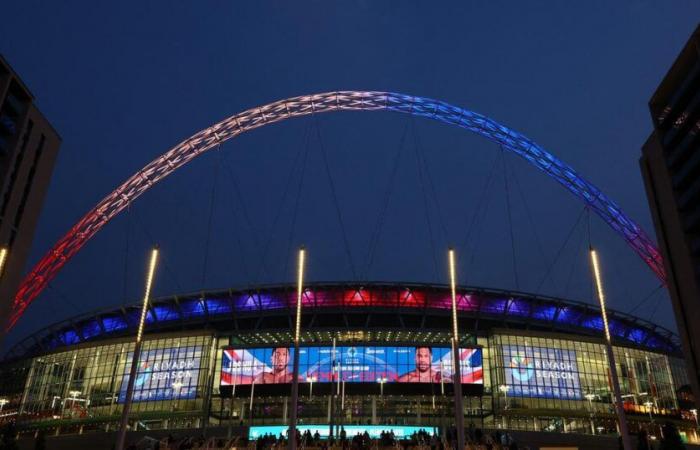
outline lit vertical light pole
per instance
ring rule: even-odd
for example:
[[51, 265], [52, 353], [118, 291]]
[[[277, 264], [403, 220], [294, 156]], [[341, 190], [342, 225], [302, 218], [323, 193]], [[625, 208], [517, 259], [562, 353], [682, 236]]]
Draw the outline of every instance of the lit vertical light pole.
[[289, 433], [289, 450], [296, 450], [297, 446], [296, 439], [296, 433], [298, 401], [299, 358], [301, 318], [303, 287], [304, 264], [305, 256], [305, 250], [301, 246], [298, 256], [297, 298], [294, 342], [293, 373], [291, 401], [292, 404], [291, 409]]
[[591, 263], [596, 286], [596, 290], [600, 305], [606, 343], [606, 351], [610, 368], [610, 372], [615, 402], [615, 407], [618, 418], [623, 447], [626, 450], [632, 450], [632, 446], [629, 434], [626, 418], [622, 401], [618, 377], [609, 328], [606, 310], [604, 289], [603, 289], [597, 252], [591, 246], [590, 253]]
[[[0, 278], [2, 277], [4, 270], [4, 266], [6, 262], [8, 253], [8, 249], [7, 247], [4, 247], [0, 248]], [[5, 320], [3, 318], [2, 322], [4, 326], [4, 324]]]
[[585, 398], [589, 401], [590, 416], [590, 421], [591, 431], [592, 435], [595, 435], [594, 420], [594, 411], [593, 407], [592, 402], [595, 398], [595, 394], [589, 393], [585, 395]]
[[509, 409], [508, 398], [508, 391], [511, 387], [509, 385], [501, 384], [503, 385], [499, 385], [499, 390], [503, 393], [504, 397], [504, 410], [508, 410]]
[[[183, 382], [178, 379], [171, 384], [172, 392], [172, 397], [176, 398], [176, 399], [180, 397], [181, 390], [183, 386]], [[178, 400], [175, 400], [174, 404], [172, 404], [171, 409], [173, 410], [177, 410], [179, 406], [179, 404]]]
[[80, 391], [74, 390], [69, 392], [70, 397], [69, 398], [71, 401], [71, 417], [73, 414], [75, 404], [75, 400], [78, 399], [78, 395], [82, 394], [81, 393]]
[[644, 402], [644, 406], [646, 406], [649, 414], [650, 422], [650, 427], [653, 431], [654, 425], [654, 419], [652, 413], [652, 408], [654, 405], [653, 401], [647, 400], [648, 401]]
[[341, 412], [344, 413], [345, 395], [345, 380], [342, 380], [341, 397]]
[[[440, 379], [441, 391], [441, 395], [444, 396], [445, 394], [444, 379], [445, 378], [441, 376]], [[440, 366], [440, 373], [442, 374], [444, 371], [443, 360], [441, 359], [439, 364]]]
[[158, 259], [159, 251], [157, 247], [153, 247], [148, 267], [141, 313], [132, 359], [125, 400], [121, 418], [119, 431], [115, 448], [117, 450], [123, 450], [125, 441], [128, 424], [128, 417], [131, 407], [135, 380], [141, 352], [143, 331], [153, 281]]
[[8, 251], [7, 247], [3, 247], [1, 248], [0, 249], [0, 275], [1, 277], [4, 269], [5, 262], [7, 261]]
[[383, 376], [378, 378], [377, 377], [377, 381], [380, 385], [380, 395], [383, 399], [383, 386], [387, 379], [387, 378]]
[[333, 382], [334, 380], [335, 372], [337, 372], [338, 367], [336, 367], [336, 338], [334, 337], [332, 341], [332, 358], [330, 394], [329, 400], [330, 402], [329, 427], [329, 439], [332, 444], [335, 435], [334, 431], [335, 413], [335, 401], [336, 397], [334, 394]]
[[252, 424], [252, 415], [254, 400], [255, 379], [254, 378], [251, 384], [251, 392], [249, 404], [249, 411], [251, 426]]
[[464, 449], [465, 442], [464, 427], [463, 405], [461, 379], [461, 361], [459, 347], [458, 320], [458, 316], [456, 294], [456, 283], [455, 252], [451, 247], [448, 252], [450, 281], [451, 288], [453, 333], [452, 339], [453, 355], [453, 377], [454, 391], [455, 413], [455, 426], [457, 429], [457, 448], [460, 450]]
[[311, 401], [313, 393], [312, 395], [313, 384], [316, 380], [316, 377], [311, 376], [307, 376], [306, 379], [306, 380], [309, 384], [309, 398]]

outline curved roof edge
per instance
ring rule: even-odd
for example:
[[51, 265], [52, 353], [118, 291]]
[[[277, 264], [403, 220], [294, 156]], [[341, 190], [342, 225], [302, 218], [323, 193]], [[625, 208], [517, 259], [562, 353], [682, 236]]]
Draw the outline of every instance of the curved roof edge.
[[[498, 319], [504, 322], [550, 327], [553, 331], [598, 337], [602, 336], [602, 320], [598, 306], [583, 302], [508, 290], [463, 286], [458, 288], [458, 307], [461, 316]], [[234, 314], [253, 314], [264, 311], [290, 309], [296, 305], [295, 285], [288, 283], [204, 291], [160, 297], [150, 302], [146, 330], [162, 332], [170, 329], [181, 330], [184, 323], [193, 324], [224, 320]], [[317, 282], [308, 284], [305, 289], [303, 304], [304, 308], [419, 308], [436, 310], [452, 308], [449, 286], [439, 284], [380, 282], [357, 283], [353, 282]], [[141, 304], [137, 303], [126, 306], [89, 312], [48, 326], [24, 339], [8, 350], [3, 359], [16, 359], [57, 350], [64, 347], [130, 335], [138, 326]], [[672, 354], [680, 354], [680, 341], [676, 334], [663, 327], [625, 313], [608, 309], [608, 317], [612, 335], [617, 344], [626, 344]]]

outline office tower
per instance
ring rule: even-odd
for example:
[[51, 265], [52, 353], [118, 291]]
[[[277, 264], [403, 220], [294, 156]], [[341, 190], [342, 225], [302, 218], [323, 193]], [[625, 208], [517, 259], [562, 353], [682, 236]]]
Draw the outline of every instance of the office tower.
[[700, 25], [695, 31], [658, 87], [649, 103], [654, 130], [643, 147], [640, 162], [660, 248], [664, 258], [667, 277], [667, 283], [684, 349], [691, 384], [696, 402], [700, 401]]
[[0, 245], [8, 248], [7, 258], [0, 280], [0, 321], [4, 322], [7, 317], [12, 299], [24, 273], [36, 226], [51, 176], [61, 139], [54, 129], [34, 104], [34, 98], [28, 89], [2, 56], [0, 57]]

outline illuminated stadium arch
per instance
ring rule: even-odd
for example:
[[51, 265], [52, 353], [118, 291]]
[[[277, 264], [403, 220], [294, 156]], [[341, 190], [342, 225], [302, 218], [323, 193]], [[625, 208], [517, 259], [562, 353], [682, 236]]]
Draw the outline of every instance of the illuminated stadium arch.
[[526, 137], [480, 114], [437, 100], [395, 93], [368, 91], [337, 91], [290, 98], [249, 109], [226, 119], [193, 135], [154, 160], [128, 179], [101, 201], [75, 224], [44, 256], [24, 279], [13, 300], [12, 312], [5, 330], [11, 329], [29, 305], [56, 275], [63, 265], [80, 250], [85, 243], [131, 202], [159, 181], [200, 154], [244, 132], [287, 119], [318, 113], [347, 110], [385, 110], [425, 117], [466, 129], [489, 139], [521, 156], [561, 184], [579, 198], [594, 211], [627, 242], [661, 280], [666, 281], [661, 255], [653, 242], [636, 223], [625, 215], [620, 208], [601, 191], [579, 175], [569, 166]]

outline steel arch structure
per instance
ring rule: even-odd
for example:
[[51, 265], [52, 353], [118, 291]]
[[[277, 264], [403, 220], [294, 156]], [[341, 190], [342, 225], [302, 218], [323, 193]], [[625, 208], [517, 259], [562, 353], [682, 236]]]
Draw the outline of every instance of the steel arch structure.
[[485, 116], [438, 100], [396, 93], [369, 91], [337, 91], [290, 98], [249, 109], [219, 122], [191, 136], [154, 160], [124, 182], [82, 217], [43, 257], [24, 278], [13, 300], [11, 315], [5, 327], [6, 332], [11, 329], [29, 305], [56, 275], [64, 264], [72, 257], [105, 225], [145, 191], [177, 169], [202, 153], [245, 132], [287, 119], [318, 113], [348, 110], [385, 110], [425, 117], [460, 127], [485, 137], [512, 151], [522, 157], [554, 179], [579, 198], [594, 211], [627, 242], [661, 280], [666, 282], [662, 258], [654, 243], [635, 222], [625, 215], [620, 208], [601, 191], [576, 173], [572, 168], [526, 137]]

